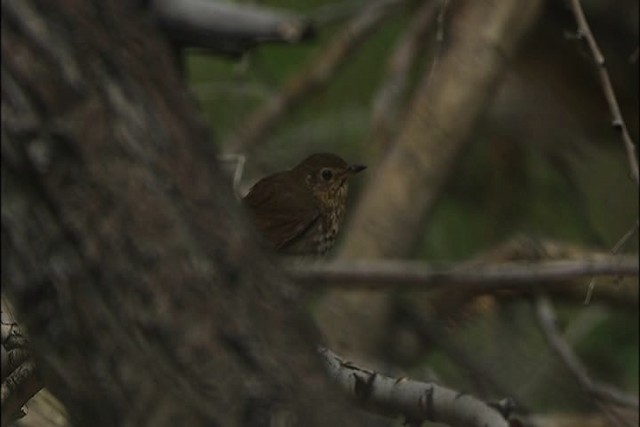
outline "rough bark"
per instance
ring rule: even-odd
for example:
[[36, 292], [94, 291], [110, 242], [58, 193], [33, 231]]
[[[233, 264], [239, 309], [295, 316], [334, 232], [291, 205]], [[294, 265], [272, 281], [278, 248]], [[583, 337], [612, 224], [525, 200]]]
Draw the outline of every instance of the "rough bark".
[[334, 425], [350, 416], [334, 404], [314, 350], [317, 336], [303, 312], [295, 289], [256, 245], [226, 183], [218, 169], [205, 126], [172, 65], [170, 51], [137, 4], [122, 1], [28, 0], [2, 2], [2, 284], [15, 306], [17, 319], [28, 331], [46, 383], [68, 408], [73, 425], [135, 426], [197, 425], [270, 425], [276, 417], [300, 425]]
[[[470, 133], [495, 89], [501, 74], [525, 34], [538, 15], [542, 1], [508, 0], [471, 0], [458, 3], [459, 9], [452, 11], [448, 47], [432, 76], [426, 75], [417, 90], [408, 116], [393, 145], [364, 190], [348, 228], [341, 256], [346, 259], [404, 257], [410, 255], [422, 237], [425, 225], [464, 147], [472, 140]], [[388, 297], [359, 291], [345, 292], [326, 293], [318, 307], [317, 317], [332, 347], [342, 353], [371, 354], [377, 350], [386, 319]]]

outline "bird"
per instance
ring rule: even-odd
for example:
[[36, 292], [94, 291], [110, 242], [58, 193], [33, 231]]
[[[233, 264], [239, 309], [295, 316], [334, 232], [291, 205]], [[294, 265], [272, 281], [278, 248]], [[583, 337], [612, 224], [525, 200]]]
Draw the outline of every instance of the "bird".
[[344, 219], [349, 179], [355, 174], [365, 170], [366, 166], [354, 164], [350, 165], [339, 156], [331, 153], [316, 153], [306, 158], [293, 168], [264, 177], [252, 186], [243, 200], [243, 204], [248, 211], [258, 231], [278, 254], [296, 256], [324, 256], [334, 246], [336, 238]]

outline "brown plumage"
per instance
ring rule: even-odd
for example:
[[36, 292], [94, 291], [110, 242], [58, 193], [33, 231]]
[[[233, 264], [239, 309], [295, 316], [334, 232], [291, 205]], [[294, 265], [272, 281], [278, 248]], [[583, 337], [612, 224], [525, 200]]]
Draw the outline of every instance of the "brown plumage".
[[257, 229], [278, 252], [289, 255], [324, 255], [333, 245], [343, 220], [348, 188], [348, 179], [354, 174], [363, 170], [364, 166], [348, 164], [338, 156], [328, 153], [313, 154], [291, 170], [276, 173], [259, 180], [244, 198], [243, 203], [252, 215]]

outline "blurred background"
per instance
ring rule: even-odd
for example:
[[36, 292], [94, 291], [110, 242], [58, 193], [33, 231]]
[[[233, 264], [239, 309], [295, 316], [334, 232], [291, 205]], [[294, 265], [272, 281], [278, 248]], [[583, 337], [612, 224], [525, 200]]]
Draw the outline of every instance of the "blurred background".
[[[626, 154], [619, 134], [612, 129], [611, 116], [587, 46], [577, 38], [575, 18], [566, 1], [549, 1], [500, 78], [497, 90], [492, 94], [426, 226], [415, 258], [426, 261], [465, 261], [484, 256], [499, 247], [502, 258], [538, 258], [554, 251], [560, 257], [591, 251], [608, 252], [638, 219], [638, 191], [630, 175]], [[418, 378], [433, 378], [452, 387], [488, 398], [512, 395], [526, 411], [541, 414], [567, 414], [560, 425], [584, 425], [586, 418], [571, 418], [571, 414], [592, 413], [596, 408], [569, 373], [551, 354], [536, 322], [535, 310], [530, 298], [506, 297], [498, 299], [478, 299], [461, 309], [430, 316], [422, 331], [405, 311], [397, 316], [399, 326], [390, 335], [382, 369], [398, 370]], [[306, 92], [247, 150], [241, 192], [267, 173], [290, 168], [311, 153], [326, 151], [337, 153], [349, 161], [371, 165], [368, 171], [352, 183], [351, 208], [385, 152], [376, 142], [376, 102], [389, 74], [389, 62], [423, 3], [402, 2], [385, 10], [384, 16], [321, 84]], [[319, 22], [314, 39], [297, 45], [265, 45], [237, 59], [214, 57], [205, 52], [189, 51], [186, 69], [189, 83], [215, 133], [215, 140], [222, 152], [233, 152], [235, 139], [251, 122], [254, 113], [282, 93], [283, 87], [322, 63], [326, 50], [336, 43], [345, 27], [367, 7], [367, 1], [265, 1], [260, 4], [296, 11]], [[591, 304], [583, 305], [586, 282], [572, 296], [555, 301], [561, 329], [594, 378], [612, 383], [634, 395], [638, 393], [638, 309], [637, 278], [626, 280], [599, 280]], [[634, 142], [638, 137], [638, 0], [584, 0], [582, 5], [605, 57], [620, 106]], [[449, 20], [455, 18], [455, 1], [439, 6], [436, 18], [426, 28], [408, 73], [408, 83], [395, 118], [400, 124], [420, 81], [446, 51]], [[400, 292], [392, 298], [401, 306], [408, 300], [424, 315], [429, 296]], [[620, 252], [638, 253], [638, 230]], [[619, 296], [604, 300], [597, 295], [600, 288], [612, 288]]]
[[[611, 247], [632, 226], [637, 216], [637, 198], [619, 135], [611, 129], [610, 114], [587, 47], [576, 39], [576, 23], [565, 1], [550, 1], [503, 76], [480, 124], [473, 131], [471, 144], [425, 232], [424, 246], [419, 256], [431, 259], [464, 259], [516, 232], [562, 239], [604, 248]], [[421, 2], [402, 2], [386, 10], [386, 15], [356, 49], [342, 60], [340, 68], [322, 85], [303, 97], [247, 155], [243, 189], [266, 174], [294, 166], [308, 154], [321, 151], [334, 152], [353, 162], [375, 163], [380, 152], [371, 144], [372, 112], [377, 91], [385, 80], [388, 59]], [[216, 142], [224, 153], [226, 144], [246, 125], [252, 113], [282, 90], [283, 85], [315, 61], [354, 15], [369, 2], [348, 1], [336, 2], [306, 0], [259, 2], [328, 21], [318, 27], [315, 39], [294, 45], [264, 45], [238, 59], [223, 58], [206, 52], [190, 51], [187, 60], [188, 81], [214, 131]], [[606, 60], [627, 125], [634, 141], [638, 134], [638, 1], [584, 1], [584, 7]], [[432, 64], [438, 44], [434, 22], [411, 71], [406, 102], [410, 100], [415, 85]], [[356, 181], [352, 201], [356, 200], [360, 181]]]

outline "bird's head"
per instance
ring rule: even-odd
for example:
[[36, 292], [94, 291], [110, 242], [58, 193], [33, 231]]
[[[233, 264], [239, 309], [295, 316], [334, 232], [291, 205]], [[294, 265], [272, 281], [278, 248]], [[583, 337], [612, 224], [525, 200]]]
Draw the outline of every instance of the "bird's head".
[[338, 156], [330, 153], [320, 153], [309, 156], [293, 169], [294, 173], [302, 179], [320, 201], [325, 202], [337, 198], [345, 197], [348, 187], [348, 179], [355, 174], [365, 169], [367, 166], [357, 165], [350, 165]]

